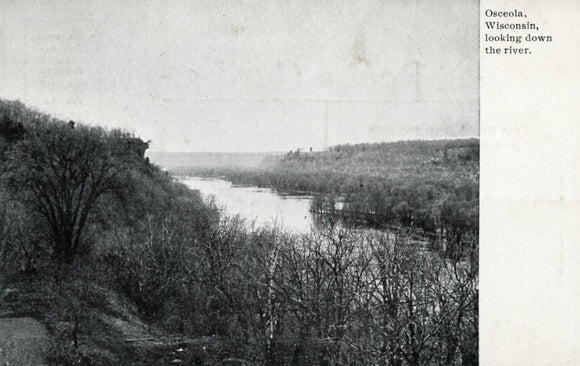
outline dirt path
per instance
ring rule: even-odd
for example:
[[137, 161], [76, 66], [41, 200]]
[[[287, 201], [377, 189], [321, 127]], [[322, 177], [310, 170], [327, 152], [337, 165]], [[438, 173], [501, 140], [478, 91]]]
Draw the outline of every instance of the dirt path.
[[46, 349], [48, 336], [46, 328], [39, 322], [31, 318], [4, 318], [0, 320], [0, 366], [16, 365], [23, 366], [41, 366], [45, 364], [43, 356]]
[[48, 334], [45, 326], [33, 318], [27, 317], [10, 317], [10, 312], [5, 300], [9, 295], [18, 290], [4, 287], [2, 279], [0, 277], [0, 366], [41, 366], [45, 365], [43, 356], [47, 348]]

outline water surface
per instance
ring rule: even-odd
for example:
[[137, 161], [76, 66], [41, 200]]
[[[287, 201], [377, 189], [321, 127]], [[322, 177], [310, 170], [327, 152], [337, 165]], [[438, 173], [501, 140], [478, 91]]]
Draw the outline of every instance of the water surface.
[[214, 196], [218, 206], [224, 206], [229, 214], [239, 214], [250, 225], [253, 221], [257, 225], [271, 225], [276, 224], [287, 230], [299, 233], [309, 232], [313, 224], [313, 220], [310, 210], [311, 195], [282, 195], [268, 188], [263, 188], [234, 185], [230, 182], [222, 179], [194, 177], [178, 177], [179, 181], [194, 190], [199, 190], [204, 197]]

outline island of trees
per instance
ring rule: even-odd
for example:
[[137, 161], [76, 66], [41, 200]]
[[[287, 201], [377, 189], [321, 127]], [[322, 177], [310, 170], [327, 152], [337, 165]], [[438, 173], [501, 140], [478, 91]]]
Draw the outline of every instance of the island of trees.
[[[225, 175], [233, 181], [274, 187], [280, 190], [315, 192], [319, 197], [312, 206], [321, 215], [319, 228], [303, 235], [288, 234], [275, 227], [248, 227], [239, 217], [231, 216], [154, 165], [144, 156], [149, 144], [131, 133], [58, 120], [15, 101], [0, 101], [0, 290], [8, 285], [19, 290], [4, 296], [0, 305], [1, 316], [32, 316], [46, 325], [52, 340], [45, 361], [51, 365], [161, 365], [165, 364], [212, 365], [478, 365], [478, 140], [391, 143], [387, 144], [341, 145], [320, 153], [294, 152], [268, 162], [258, 170], [205, 171], [209, 174]], [[435, 243], [443, 236], [446, 247], [419, 248], [411, 238], [417, 235], [429, 237]], [[357, 225], [385, 226], [389, 230], [358, 230]]]

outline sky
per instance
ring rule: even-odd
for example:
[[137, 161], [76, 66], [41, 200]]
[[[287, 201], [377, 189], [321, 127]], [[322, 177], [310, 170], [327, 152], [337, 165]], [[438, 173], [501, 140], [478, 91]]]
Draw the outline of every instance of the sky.
[[0, 98], [20, 101], [57, 118], [113, 128], [118, 127], [131, 131], [145, 140], [151, 140], [151, 149], [157, 151], [206, 152], [240, 152], [283, 151], [312, 147], [316, 150], [341, 143], [472, 137], [479, 135], [479, 4], [477, 0], [359, 0], [189, 1], [117, 1], [1, 0], [0, 5]]

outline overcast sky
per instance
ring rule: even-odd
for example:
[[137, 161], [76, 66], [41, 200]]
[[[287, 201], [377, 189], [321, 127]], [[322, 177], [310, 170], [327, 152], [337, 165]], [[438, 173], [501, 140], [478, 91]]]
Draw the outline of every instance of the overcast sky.
[[127, 129], [152, 142], [151, 149], [159, 151], [285, 151], [302, 147], [319, 149], [338, 143], [347, 143], [478, 136], [479, 123], [478, 28], [479, 3], [475, 0], [416, 0], [324, 1], [320, 0], [240, 1], [52, 1], [1, 0], [0, 5], [0, 98], [16, 99], [62, 119]]

